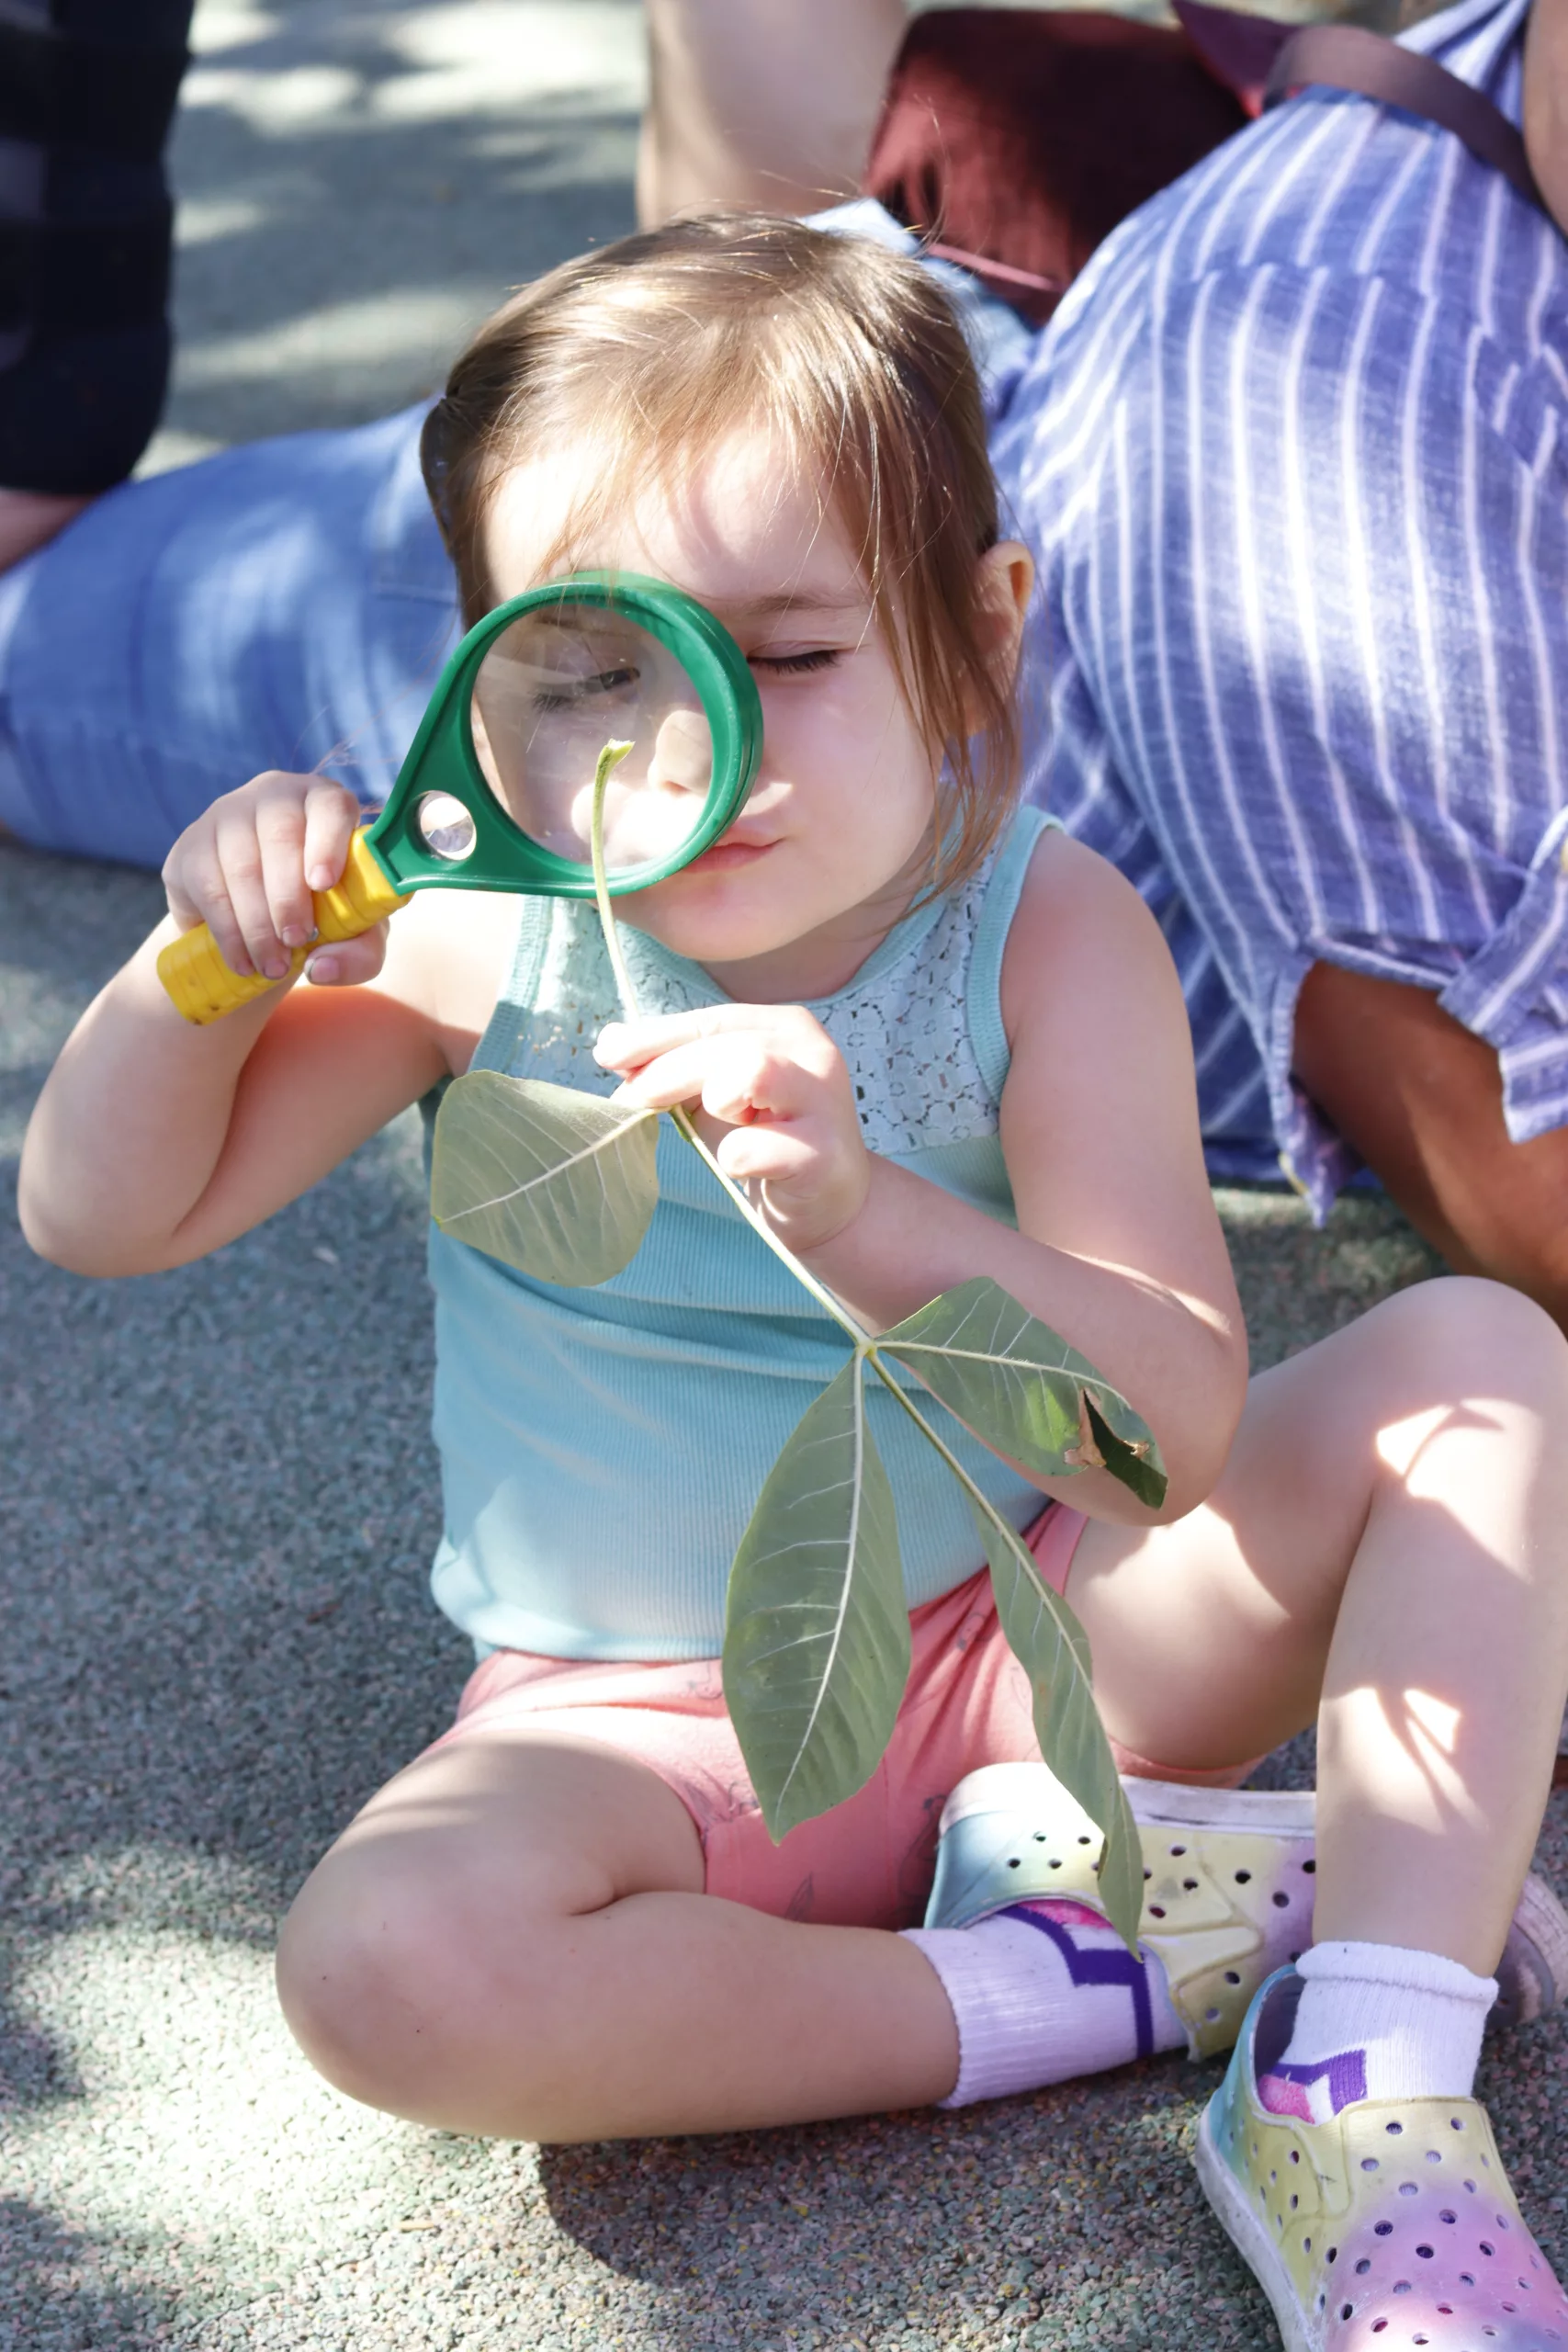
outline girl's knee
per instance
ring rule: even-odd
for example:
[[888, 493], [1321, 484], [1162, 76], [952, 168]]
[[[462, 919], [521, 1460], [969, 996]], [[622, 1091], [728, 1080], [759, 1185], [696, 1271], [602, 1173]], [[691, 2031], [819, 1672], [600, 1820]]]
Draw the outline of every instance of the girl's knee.
[[[378, 1867], [352, 1853], [329, 1856], [307, 1883], [283, 1924], [276, 1961], [276, 1985], [286, 2021], [308, 2059], [336, 2088], [367, 2104], [418, 2120], [441, 2121], [484, 2064], [484, 2021], [494, 2001], [498, 1954], [469, 1888], [454, 1886], [446, 1871], [424, 1871], [404, 1855]], [[503, 1972], [510, 1981], [509, 2014], [543, 2019], [550, 2007], [544, 1981], [549, 1922], [508, 1921]], [[530, 2056], [525, 2037], [508, 2050], [509, 2067], [525, 2094]]]
[[1483, 1277], [1450, 1276], [1418, 1283], [1393, 1296], [1372, 1310], [1366, 1326], [1391, 1352], [1398, 1387], [1428, 1391], [1428, 1401], [1482, 1396], [1503, 1396], [1568, 1415], [1568, 1340], [1547, 1311], [1522, 1292]]

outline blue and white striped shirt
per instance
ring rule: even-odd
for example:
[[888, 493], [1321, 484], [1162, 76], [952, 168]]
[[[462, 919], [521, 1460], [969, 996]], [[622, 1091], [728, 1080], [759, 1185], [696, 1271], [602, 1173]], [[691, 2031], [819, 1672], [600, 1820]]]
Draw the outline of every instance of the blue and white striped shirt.
[[[1440, 129], [1355, 97], [1317, 90], [1263, 119], [1134, 216], [1100, 251], [1045, 334], [995, 392], [994, 455], [1005, 496], [1043, 564], [1030, 669], [1046, 683], [1032, 729], [1028, 789], [1139, 886], [1174, 949], [1192, 1020], [1205, 1138], [1216, 1175], [1292, 1174], [1321, 1214], [1357, 1162], [1290, 1078], [1296, 993], [1317, 959], [1425, 989], [1499, 1053], [1508, 1133], [1520, 1141], [1568, 1122], [1568, 245], [1551, 220]], [[1518, 119], [1525, 0], [1466, 0], [1406, 36]]]

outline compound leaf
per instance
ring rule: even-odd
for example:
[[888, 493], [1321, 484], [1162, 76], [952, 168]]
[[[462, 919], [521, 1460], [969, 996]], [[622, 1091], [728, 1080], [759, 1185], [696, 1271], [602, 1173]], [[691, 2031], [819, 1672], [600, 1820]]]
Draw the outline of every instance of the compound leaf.
[[733, 1563], [728, 1588], [722, 1678], [727, 1705], [770, 1834], [777, 1843], [792, 1826], [832, 1808], [865, 1783], [881, 1759], [895, 1724], [910, 1666], [910, 1635], [892, 1490], [867, 1423], [864, 1363], [857, 1353], [804, 1415], [770, 1473]]
[[[1034, 1476], [1064, 1477], [1099, 1461], [1144, 1501], [1156, 1508], [1166, 1490], [1166, 1477], [1156, 1443], [1145, 1422], [1089, 1361], [993, 1281], [981, 1276], [942, 1295], [881, 1336], [877, 1350], [904, 1363], [980, 1440]], [[1110, 1447], [1100, 1442], [1101, 1430], [1113, 1441]]]
[[1093, 1698], [1088, 1638], [1066, 1603], [1046, 1585], [1028, 1547], [1013, 1531], [971, 1506], [988, 1560], [999, 1622], [1010, 1646], [1027, 1672], [1033, 1690], [1033, 1722], [1043, 1760], [1107, 1838], [1099, 1866], [1099, 1894], [1110, 1920], [1131, 1949], [1135, 1946], [1143, 1899], [1143, 1856], [1137, 1831]]
[[543, 1281], [572, 1287], [598, 1283], [625, 1268], [642, 1242], [657, 1203], [657, 1114], [562, 1087], [481, 1069], [460, 1077], [448, 1088], [437, 1115], [433, 1149], [432, 1213], [442, 1230]]

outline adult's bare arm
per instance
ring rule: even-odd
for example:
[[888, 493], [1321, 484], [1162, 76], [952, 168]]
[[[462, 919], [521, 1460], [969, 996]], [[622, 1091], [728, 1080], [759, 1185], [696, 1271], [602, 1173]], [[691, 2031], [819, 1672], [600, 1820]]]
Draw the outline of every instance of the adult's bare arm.
[[1294, 1069], [1302, 1085], [1378, 1176], [1412, 1222], [1457, 1271], [1487, 1274], [1528, 1292], [1568, 1329], [1568, 1128], [1517, 1145], [1504, 1124], [1501, 1078], [1495, 1050], [1447, 1013], [1428, 990], [1356, 974], [1328, 963], [1314, 965], [1301, 990], [1295, 1028]]
[[638, 217], [649, 227], [684, 209], [716, 203], [745, 205], [789, 214], [818, 210], [857, 188], [890, 66], [907, 25], [904, 0], [647, 0], [650, 92], [638, 161]]
[[1559, 225], [1568, 234], [1568, 0], [1534, 0], [1526, 38], [1523, 96], [1523, 128], [1529, 156], [1546, 203]]

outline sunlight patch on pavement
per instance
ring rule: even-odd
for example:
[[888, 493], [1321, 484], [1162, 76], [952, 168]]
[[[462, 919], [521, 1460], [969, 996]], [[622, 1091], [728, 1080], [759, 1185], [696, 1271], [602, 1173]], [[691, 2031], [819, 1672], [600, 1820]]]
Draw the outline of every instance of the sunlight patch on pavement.
[[427, 359], [433, 375], [444, 372], [453, 352], [494, 300], [493, 289], [397, 289], [383, 294], [331, 305], [264, 330], [205, 340], [182, 353], [182, 374], [186, 384], [204, 386], [267, 379], [278, 372], [343, 374], [352, 369]]
[[589, 96], [596, 107], [638, 112], [646, 100], [646, 58], [640, 8], [636, 0], [581, 0], [581, 6], [562, 6], [558, 0], [455, 0], [455, 5], [417, 9], [392, 19], [387, 28], [388, 44], [416, 70], [379, 84], [370, 101], [376, 115], [399, 121], [442, 119], [502, 112], [558, 98]]
[[343, 66], [300, 65], [267, 72], [234, 67], [193, 67], [182, 87], [181, 103], [189, 111], [220, 107], [237, 115], [259, 134], [273, 137], [319, 129], [325, 121], [348, 112], [361, 99], [363, 77]]
[[252, 0], [200, 0], [191, 28], [190, 47], [198, 57], [275, 38], [282, 28], [282, 19], [275, 13], [252, 5]]
[[211, 456], [226, 445], [217, 438], [170, 427], [161, 427], [154, 435], [135, 469], [137, 478], [144, 478], [175, 469]]
[[254, 195], [204, 196], [197, 193], [182, 198], [175, 214], [175, 245], [182, 250], [254, 232], [265, 226], [274, 212], [278, 190], [272, 190], [270, 203]]
[[287, 2241], [294, 2258], [310, 2256], [352, 2226], [377, 2222], [398, 2195], [398, 2176], [425, 2135], [341, 2098], [310, 2069], [288, 2035], [273, 1993], [271, 1955], [250, 1946], [121, 1925], [60, 1936], [23, 1974], [17, 1999], [23, 2018], [59, 2049], [84, 2094], [9, 2117], [6, 2169], [11, 2187], [84, 2231], [173, 2241], [197, 2259], [219, 2255], [247, 2271], [265, 2266], [266, 2250]]

